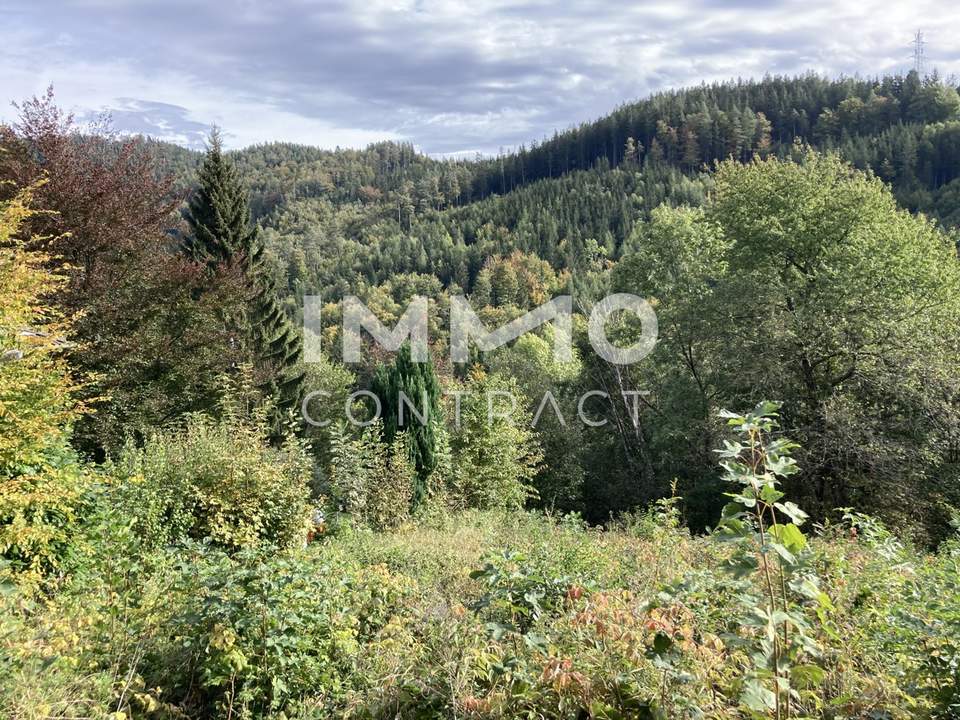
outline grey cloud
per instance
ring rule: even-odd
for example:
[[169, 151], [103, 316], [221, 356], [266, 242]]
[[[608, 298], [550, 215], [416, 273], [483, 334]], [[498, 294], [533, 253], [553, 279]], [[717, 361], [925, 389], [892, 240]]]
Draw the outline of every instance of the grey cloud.
[[[461, 17], [427, 0], [399, 10], [291, 0], [269, 3], [116, 2], [89, 0], [44, 7], [45, 3], [16, 2], [11, 21], [25, 31], [38, 30], [38, 55], [82, 57], [86, 62], [121, 62], [147, 77], [164, 70], [193, 80], [192, 92], [216, 91], [245, 104], [263, 108], [265, 119], [277, 111], [338, 126], [401, 134], [431, 153], [453, 153], [472, 147], [491, 152], [603, 114], [618, 104], [662, 87], [723, 78], [725, 73], [747, 76], [773, 72], [802, 72], [814, 65], [832, 72], [876, 72], [896, 65], [891, 59], [904, 48], [859, 51], [855, 45], [841, 55], [828, 50], [836, 29], [821, 22], [798, 25], [804, 8], [829, 8], [825, 0], [800, 3], [796, 0], [699, 0], [689, 3], [620, 3], [613, 0], [559, 4], [532, 0], [500, 6], [476, 0]], [[202, 126], [185, 96], [177, 105], [116, 108], [115, 119], [143, 129], [160, 122], [193, 139]], [[848, 68], [851, 57], [865, 66]]]

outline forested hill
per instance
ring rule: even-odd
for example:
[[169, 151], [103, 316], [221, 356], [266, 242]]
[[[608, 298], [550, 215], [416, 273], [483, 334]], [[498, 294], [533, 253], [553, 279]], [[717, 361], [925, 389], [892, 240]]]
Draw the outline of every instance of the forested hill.
[[893, 182], [914, 207], [935, 207], [937, 191], [960, 176], [960, 128], [957, 124], [960, 102], [953, 83], [944, 83], [936, 75], [922, 79], [913, 71], [905, 76], [890, 76], [877, 80], [847, 78], [833, 81], [813, 74], [795, 78], [776, 77], [668, 91], [624, 106], [594, 122], [584, 124], [512, 154], [475, 165], [470, 197], [506, 192], [537, 179], [555, 177], [574, 170], [590, 168], [602, 159], [613, 167], [624, 162], [666, 162], [689, 172], [727, 157], [747, 161], [753, 154], [784, 153], [798, 139], [822, 149], [838, 149], [860, 168], [872, 167], [883, 179]]
[[[258, 217], [295, 200], [323, 197], [336, 204], [355, 202], [387, 208], [406, 230], [420, 217], [513, 190], [583, 170], [671, 168], [693, 178], [722, 158], [746, 160], [755, 155], [785, 155], [798, 140], [822, 150], [836, 150], [859, 169], [870, 169], [892, 186], [899, 201], [908, 209], [924, 212], [950, 226], [960, 225], [960, 101], [954, 81], [946, 82], [934, 75], [924, 79], [913, 73], [879, 79], [829, 79], [815, 75], [722, 83], [660, 93], [621, 107], [603, 117], [500, 157], [474, 161], [439, 161], [420, 154], [409, 144], [382, 142], [361, 150], [325, 150], [283, 142], [250, 147], [233, 155], [251, 190], [254, 215]], [[200, 154], [159, 143], [160, 153], [185, 181], [189, 181]], [[486, 204], [495, 215], [502, 216], [505, 206]], [[516, 215], [499, 224], [510, 226], [520, 220]], [[549, 196], [548, 185], [537, 186]]]
[[[280, 286], [294, 296], [321, 291], [336, 295], [360, 281], [375, 285], [399, 272], [425, 273], [469, 291], [488, 256], [519, 250], [537, 255], [558, 270], [581, 265], [599, 251], [610, 258], [618, 258], [636, 223], [661, 203], [697, 205], [704, 200], [714, 160], [788, 155], [797, 141], [837, 152], [858, 168], [871, 170], [891, 186], [901, 206], [923, 212], [950, 228], [960, 225], [960, 99], [953, 85], [933, 76], [923, 79], [912, 73], [875, 80], [851, 79], [830, 80], [814, 75], [719, 84], [661, 93], [620, 108], [597, 121], [555, 135], [552, 139], [501, 157], [476, 161], [441, 161], [418, 153], [412, 145], [384, 141], [361, 150], [326, 150], [286, 143], [270, 143], [231, 153], [248, 187], [253, 215], [263, 227]], [[185, 186], [193, 182], [200, 154], [158, 143], [159, 153]]]

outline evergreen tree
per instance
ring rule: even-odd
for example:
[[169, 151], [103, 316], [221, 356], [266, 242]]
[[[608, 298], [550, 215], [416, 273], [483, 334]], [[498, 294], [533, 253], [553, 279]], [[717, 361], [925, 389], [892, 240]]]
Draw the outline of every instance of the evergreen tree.
[[263, 247], [259, 240], [256, 228], [251, 222], [247, 197], [238, 172], [231, 161], [223, 153], [221, 135], [215, 127], [209, 138], [209, 147], [198, 173], [199, 186], [190, 198], [184, 215], [192, 231], [183, 241], [184, 252], [196, 262], [209, 264], [213, 269], [222, 264], [230, 265], [239, 264], [248, 272], [259, 268], [262, 262]]
[[254, 364], [261, 393], [275, 404], [278, 412], [283, 413], [295, 407], [301, 395], [303, 372], [299, 367], [301, 356], [301, 341], [279, 303], [276, 288], [265, 267], [264, 248], [257, 228], [252, 222], [247, 196], [238, 172], [231, 161], [223, 153], [221, 136], [215, 128], [210, 137], [209, 147], [199, 172], [199, 187], [189, 200], [184, 216], [191, 230], [183, 244], [184, 252], [196, 262], [207, 264], [212, 271], [222, 267], [239, 269], [250, 288], [250, 299], [237, 319]]
[[[406, 433], [411, 462], [415, 471], [412, 505], [414, 509], [425, 500], [427, 492], [427, 480], [437, 464], [438, 428], [442, 421], [440, 414], [440, 387], [431, 360], [421, 363], [413, 362], [409, 345], [405, 344], [399, 351], [392, 366], [380, 365], [374, 378], [373, 391], [379, 398], [382, 406], [383, 428], [383, 440], [391, 444], [400, 432]], [[411, 405], [422, 418], [418, 418]]]

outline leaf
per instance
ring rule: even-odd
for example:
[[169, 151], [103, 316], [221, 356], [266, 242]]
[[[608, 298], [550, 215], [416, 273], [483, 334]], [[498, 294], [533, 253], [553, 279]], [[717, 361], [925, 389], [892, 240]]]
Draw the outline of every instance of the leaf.
[[763, 685], [760, 679], [748, 679], [745, 685], [744, 690], [740, 698], [740, 702], [748, 708], [758, 712], [762, 712], [775, 709], [776, 701], [774, 693]]
[[653, 647], [653, 652], [659, 656], [664, 654], [670, 650], [674, 645], [674, 641], [667, 635], [659, 631], [654, 638]]
[[729, 420], [731, 424], [743, 424], [746, 420], [743, 416], [725, 409], [721, 409], [718, 413], [718, 417]]
[[781, 402], [765, 400], [759, 403], [752, 412], [752, 415], [763, 417], [775, 417], [782, 404]]
[[818, 686], [823, 682], [825, 675], [824, 670], [817, 665], [809, 664], [802, 664], [791, 667], [790, 674], [791, 683], [796, 687], [803, 689], [809, 689]]
[[739, 579], [748, 576], [757, 570], [759, 566], [757, 559], [754, 555], [750, 554], [732, 558], [728, 563], [728, 567], [735, 579]]
[[796, 564], [796, 558], [785, 546], [777, 542], [771, 542], [769, 545], [781, 558], [789, 564], [792, 565]]
[[[798, 553], [804, 549], [806, 545], [806, 538], [796, 525], [792, 523], [772, 526], [769, 530], [770, 535], [786, 550], [792, 555]], [[795, 559], [788, 561], [793, 564]]]
[[727, 503], [722, 510], [722, 517], [725, 519], [731, 519], [739, 517], [743, 511], [743, 507], [737, 503]]
[[546, 637], [535, 633], [526, 633], [523, 637], [526, 647], [532, 650], [536, 650], [542, 653], [546, 653], [548, 648], [548, 641]]
[[809, 516], [801, 508], [791, 501], [788, 501], [784, 503], [775, 503], [775, 508], [789, 517], [792, 521], [798, 525], [801, 525]]
[[764, 485], [760, 493], [760, 499], [769, 504], [772, 504], [784, 496], [783, 492], [779, 491], [776, 487], [771, 484]]
[[493, 640], [498, 641], [502, 639], [506, 634], [512, 630], [510, 627], [496, 622], [488, 622], [485, 626]]

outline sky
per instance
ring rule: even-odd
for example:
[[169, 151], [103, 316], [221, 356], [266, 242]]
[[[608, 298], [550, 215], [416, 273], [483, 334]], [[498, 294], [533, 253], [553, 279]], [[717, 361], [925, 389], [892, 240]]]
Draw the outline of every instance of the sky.
[[85, 119], [108, 110], [118, 131], [147, 134], [198, 149], [212, 124], [220, 125], [230, 148], [277, 140], [327, 147], [359, 147], [384, 139], [409, 141], [434, 156], [492, 154], [604, 115], [617, 106], [661, 90], [720, 80], [809, 72], [870, 77], [913, 67], [913, 33], [924, 31], [926, 64], [943, 75], [960, 74], [960, 4], [952, 0], [693, 0], [689, 2], [631, 2], [622, 0], [502, 2], [498, 0], [360, 0], [356, 2], [144, 0], [0, 0], [0, 121], [11, 121], [17, 112], [7, 103], [40, 94], [52, 83], [59, 104]]

